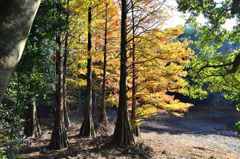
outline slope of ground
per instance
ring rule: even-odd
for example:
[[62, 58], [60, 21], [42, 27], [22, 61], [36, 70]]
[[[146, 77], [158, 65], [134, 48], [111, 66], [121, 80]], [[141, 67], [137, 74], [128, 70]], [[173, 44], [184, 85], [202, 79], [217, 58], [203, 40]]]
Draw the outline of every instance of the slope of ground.
[[[141, 126], [141, 137], [137, 139], [137, 144], [129, 147], [116, 147], [110, 144], [111, 138], [106, 136], [91, 138], [79, 138], [78, 135], [81, 123], [79, 122], [77, 112], [71, 113], [72, 124], [68, 132], [69, 140], [72, 146], [71, 148], [57, 151], [49, 150], [47, 148], [51, 135], [51, 126], [46, 123], [42, 124], [43, 134], [41, 138], [32, 138], [30, 146], [26, 147], [22, 153], [24, 157], [37, 159], [42, 158], [56, 159], [71, 158], [75, 159], [80, 158], [158, 158], [181, 159], [179, 158], [190, 159], [207, 158], [211, 159], [215, 158], [220, 159], [240, 159], [240, 137], [236, 135], [236, 130], [235, 123], [238, 119], [239, 114], [237, 112], [229, 113], [231, 112], [225, 113], [224, 109], [216, 114], [212, 115], [205, 112], [192, 112], [186, 114], [184, 118], [174, 117], [170, 115], [158, 115], [148, 119]], [[113, 132], [116, 111], [112, 111], [108, 114], [110, 119], [113, 120], [112, 124], [108, 130], [110, 130], [109, 135]]]

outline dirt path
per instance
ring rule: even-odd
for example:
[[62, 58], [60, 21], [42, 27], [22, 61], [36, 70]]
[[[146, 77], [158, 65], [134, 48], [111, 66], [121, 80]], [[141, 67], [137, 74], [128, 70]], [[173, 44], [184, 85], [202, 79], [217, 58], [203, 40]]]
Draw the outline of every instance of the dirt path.
[[142, 124], [141, 128], [142, 132], [142, 139], [153, 148], [156, 153], [155, 158], [177, 158], [175, 159], [184, 158], [203, 158], [232, 159], [240, 159], [240, 136], [237, 135], [236, 130], [235, 123], [238, 117], [228, 116], [221, 116], [218, 118], [183, 118], [171, 117], [163, 116], [154, 121], [146, 121]]

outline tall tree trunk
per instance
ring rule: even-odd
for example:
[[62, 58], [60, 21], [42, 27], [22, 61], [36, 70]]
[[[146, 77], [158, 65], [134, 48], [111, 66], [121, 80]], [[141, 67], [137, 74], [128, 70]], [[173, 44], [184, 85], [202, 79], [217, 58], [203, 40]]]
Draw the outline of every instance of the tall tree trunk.
[[15, 67], [19, 61], [21, 57], [27, 38], [35, 16], [41, 1], [42, 0], [10, 0], [12, 1], [6, 0], [1, 0], [0, 3], [1, 8], [0, 11], [0, 46], [1, 50], [0, 55], [0, 105], [3, 97]]
[[[65, 40], [64, 55], [63, 70], [63, 96], [64, 112], [64, 119], [65, 125], [66, 127], [70, 127], [70, 122], [68, 114], [68, 109], [66, 101], [66, 87], [67, 83], [66, 79], [67, 73], [67, 65], [68, 49], [68, 29], [65, 34]], [[69, 22], [69, 11], [67, 11], [67, 17], [66, 17], [68, 24]], [[67, 5], [69, 6], [69, 0], [67, 1]]]
[[92, 66], [91, 49], [92, 46], [91, 41], [91, 20], [92, 16], [91, 15], [92, 9], [93, 8], [89, 7], [88, 12], [88, 56], [87, 73], [87, 92], [86, 111], [85, 115], [84, 120], [81, 126], [79, 135], [88, 137], [95, 136], [94, 126], [92, 118], [92, 72], [91, 68]]
[[127, 53], [126, 49], [127, 45], [126, 34], [126, 27], [127, 9], [127, 5], [126, 0], [122, 0], [122, 6], [121, 25], [121, 62], [120, 60], [121, 65], [120, 84], [120, 90], [119, 105], [117, 115], [117, 120], [114, 132], [113, 138], [113, 142], [117, 143], [121, 145], [128, 145], [133, 144], [134, 140], [130, 125], [128, 113], [127, 98]]
[[56, 54], [57, 65], [56, 66], [58, 78], [57, 91], [56, 95], [57, 95], [56, 99], [55, 114], [53, 130], [52, 135], [49, 146], [49, 148], [54, 149], [62, 149], [66, 147], [70, 147], [67, 136], [65, 128], [64, 115], [63, 93], [63, 71], [62, 64], [61, 49], [62, 39], [61, 35], [57, 37], [57, 42], [59, 45], [59, 49]]
[[29, 102], [27, 111], [25, 119], [26, 119], [26, 122], [24, 126], [24, 134], [28, 137], [37, 137], [41, 135], [41, 131], [37, 116], [36, 103], [36, 102], [34, 99], [33, 102]]
[[93, 104], [92, 108], [92, 112], [93, 116], [95, 115], [97, 108], [97, 92], [94, 88], [92, 91], [93, 95], [92, 100]]
[[107, 52], [107, 29], [108, 25], [107, 27], [108, 19], [108, 5], [106, 2], [106, 11], [105, 24], [105, 28], [104, 45], [104, 62], [103, 73], [103, 77], [102, 94], [101, 110], [100, 112], [99, 121], [97, 122], [102, 123], [106, 123], [108, 122], [106, 112], [106, 106], [105, 102], [106, 94], [106, 70], [107, 58], [106, 60]]
[[68, 113], [68, 109], [66, 101], [62, 102], [64, 103], [64, 120], [65, 126], [66, 128], [70, 127], [71, 123], [70, 125], [70, 121]]
[[79, 86], [78, 97], [78, 105], [76, 109], [76, 111], [81, 111], [82, 109], [81, 96], [81, 88]]
[[131, 122], [133, 134], [136, 134], [134, 135], [139, 136], [140, 134], [140, 130], [138, 125], [136, 125], [136, 92], [137, 90], [135, 80], [136, 76], [135, 67], [135, 27], [134, 10], [134, 5], [133, 0], [131, 0], [132, 10], [132, 30], [133, 38], [132, 42], [133, 46], [132, 53], [132, 63], [133, 61], [132, 68], [133, 66], [132, 71], [132, 81], [133, 79], [132, 84], [132, 107]]

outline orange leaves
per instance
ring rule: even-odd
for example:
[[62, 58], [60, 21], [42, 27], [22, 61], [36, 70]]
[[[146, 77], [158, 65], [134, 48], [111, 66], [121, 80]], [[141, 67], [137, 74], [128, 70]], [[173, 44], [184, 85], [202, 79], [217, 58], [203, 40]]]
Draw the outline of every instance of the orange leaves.
[[[185, 91], [183, 87], [187, 85], [187, 82], [182, 78], [187, 76], [187, 72], [183, 69], [185, 68], [185, 64], [189, 62], [189, 56], [193, 55], [194, 52], [188, 47], [188, 41], [182, 42], [184, 43], [172, 41], [177, 38], [177, 36], [183, 33], [183, 29], [180, 25], [179, 27], [165, 30], [161, 31], [158, 29], [151, 30], [147, 32], [140, 37], [137, 36], [135, 45], [136, 45], [135, 57], [137, 61], [135, 65], [137, 72], [137, 80], [136, 78], [137, 92], [136, 97], [138, 101], [141, 105], [138, 111], [140, 116], [147, 116], [152, 114], [152, 110], [159, 111], [165, 111], [169, 112], [180, 111], [186, 111], [188, 107], [193, 105], [186, 103], [182, 103], [178, 100], [174, 99], [174, 96], [168, 95], [167, 92], [175, 92], [182, 93]], [[131, 79], [129, 81], [131, 84]]]
[[71, 8], [68, 6], [63, 6], [63, 8], [64, 8], [68, 11], [70, 11]]
[[[162, 30], [161, 25], [168, 16], [165, 10], [160, 6], [159, 1], [149, 0], [136, 1], [134, 8], [135, 32], [132, 34], [132, 28], [133, 20], [130, 15], [127, 22], [129, 32], [127, 37], [128, 43], [127, 47], [128, 51], [128, 74], [127, 81], [128, 97], [131, 98], [132, 88], [132, 80], [133, 63], [132, 56], [135, 56], [135, 65], [136, 75], [135, 79], [137, 92], [135, 96], [139, 105], [138, 111], [138, 115], [142, 117], [153, 114], [157, 111], [186, 111], [190, 104], [185, 104], [173, 98], [175, 96], [168, 95], [167, 92], [184, 92], [184, 87], [188, 83], [183, 79], [188, 73], [184, 70], [185, 64], [189, 62], [189, 56], [193, 55], [193, 51], [188, 46], [188, 41], [178, 42], [175, 39], [184, 32], [182, 25], [174, 28]], [[117, 105], [118, 101], [120, 69], [120, 58], [119, 54], [120, 46], [120, 23], [119, 6], [114, 4], [121, 1], [108, 0], [104, 1], [100, 0], [94, 9], [92, 24], [92, 52], [91, 50], [93, 64], [94, 80], [96, 84], [102, 86], [103, 64], [103, 54], [106, 47], [107, 61], [106, 77], [107, 99], [108, 105]], [[77, 24], [73, 23], [71, 28], [77, 29], [72, 32], [72, 41], [73, 39], [72, 51], [80, 55], [75, 58], [82, 62], [87, 60], [88, 56], [86, 55], [87, 51], [86, 44], [87, 39], [86, 10], [83, 9], [78, 11], [82, 13], [81, 18], [75, 18]], [[77, 70], [75, 73], [81, 77], [87, 69], [82, 68], [78, 68], [78, 64], [74, 64]], [[79, 6], [84, 1], [77, 1]], [[133, 47], [135, 44], [135, 52], [133, 55]], [[134, 45], [132, 40], [134, 37]], [[129, 105], [132, 103], [129, 100]]]
[[150, 86], [152, 87], [148, 88], [149, 92], [153, 93], [154, 91], [154, 93], [157, 92], [161, 92], [163, 88], [155, 86]]

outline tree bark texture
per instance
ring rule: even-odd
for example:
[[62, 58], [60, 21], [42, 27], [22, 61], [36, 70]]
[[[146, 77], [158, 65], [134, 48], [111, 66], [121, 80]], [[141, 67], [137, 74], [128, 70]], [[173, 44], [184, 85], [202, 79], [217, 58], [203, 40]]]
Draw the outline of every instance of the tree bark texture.
[[92, 106], [93, 104], [92, 109], [92, 114], [93, 116], [96, 115], [97, 111], [97, 90], [93, 89], [92, 88], [92, 93], [93, 97], [92, 98], [92, 104], [93, 102]]
[[[65, 39], [64, 54], [63, 71], [63, 96], [64, 112], [64, 117], [65, 125], [66, 127], [70, 127], [70, 121], [68, 113], [68, 109], [66, 100], [66, 96], [67, 92], [66, 93], [67, 83], [67, 66], [68, 50], [68, 29], [65, 34]], [[69, 11], [67, 13], [67, 17], [66, 17], [68, 24], [69, 22]], [[67, 1], [68, 7], [69, 5], [69, 0]]]
[[91, 31], [91, 20], [92, 16], [91, 15], [92, 9], [93, 8], [89, 7], [88, 12], [88, 55], [87, 72], [87, 95], [86, 108], [86, 112], [84, 118], [84, 120], [81, 126], [79, 136], [83, 136], [88, 137], [95, 136], [94, 126], [92, 118], [92, 71], [91, 66], [92, 68], [91, 48], [92, 47], [91, 40], [91, 36], [92, 38]]
[[67, 63], [67, 49], [66, 51], [67, 47], [66, 49], [67, 45], [67, 38], [68, 38], [66, 34], [65, 39], [65, 50], [64, 55], [63, 70], [63, 98], [64, 114], [64, 120], [66, 129], [68, 127], [70, 127], [70, 121], [68, 113], [68, 109], [66, 99], [66, 87], [67, 83], [66, 79]]
[[106, 70], [107, 58], [106, 60], [107, 52], [107, 30], [108, 16], [107, 18], [108, 14], [108, 5], [106, 2], [106, 13], [105, 24], [105, 28], [104, 45], [104, 60], [103, 73], [103, 77], [102, 94], [101, 110], [100, 112], [99, 121], [97, 122], [102, 123], [106, 123], [108, 122], [106, 112], [106, 105], [105, 101], [106, 95]]
[[134, 10], [134, 5], [133, 0], [131, 0], [132, 8], [132, 32], [133, 36], [132, 43], [133, 48], [132, 51], [132, 74], [133, 72], [132, 77], [132, 106], [131, 119], [132, 131], [135, 136], [139, 136], [140, 134], [140, 130], [138, 125], [136, 125], [136, 95], [137, 91], [136, 84], [135, 78], [136, 80], [135, 60], [135, 27]]
[[56, 40], [59, 45], [59, 49], [56, 54], [56, 58], [57, 62], [56, 66], [58, 78], [57, 91], [56, 95], [56, 99], [55, 114], [53, 130], [52, 135], [49, 146], [50, 149], [62, 149], [68, 147], [70, 147], [67, 136], [65, 128], [64, 115], [63, 93], [63, 73], [62, 62], [61, 51], [62, 37], [60, 36], [58, 36]]
[[65, 127], [67, 128], [71, 126], [71, 125], [68, 113], [68, 109], [66, 101], [64, 101], [64, 119]]
[[1, 104], [3, 96], [8, 85], [13, 72], [15, 67], [19, 61], [21, 57], [31, 27], [35, 16], [39, 6], [41, 0], [1, 0], [0, 3], [0, 49], [1, 47], [0, 56], [0, 104]]
[[127, 49], [126, 30], [127, 8], [127, 4], [126, 0], [122, 0], [122, 6], [121, 25], [121, 65], [120, 84], [120, 90], [119, 105], [117, 115], [117, 120], [114, 132], [113, 138], [113, 142], [122, 145], [128, 145], [133, 144], [134, 140], [130, 125], [128, 113], [127, 98], [127, 54], [126, 47]]
[[24, 134], [28, 137], [37, 137], [41, 135], [41, 131], [37, 116], [36, 103], [35, 99], [33, 102], [28, 104], [28, 107], [25, 119], [26, 121], [25, 125], [24, 126]]
[[[79, 111], [83, 112], [82, 106], [81, 99], [81, 89], [79, 86], [78, 90], [79, 88], [78, 95], [78, 105], [76, 110]], [[81, 114], [84, 115], [83, 113]]]

